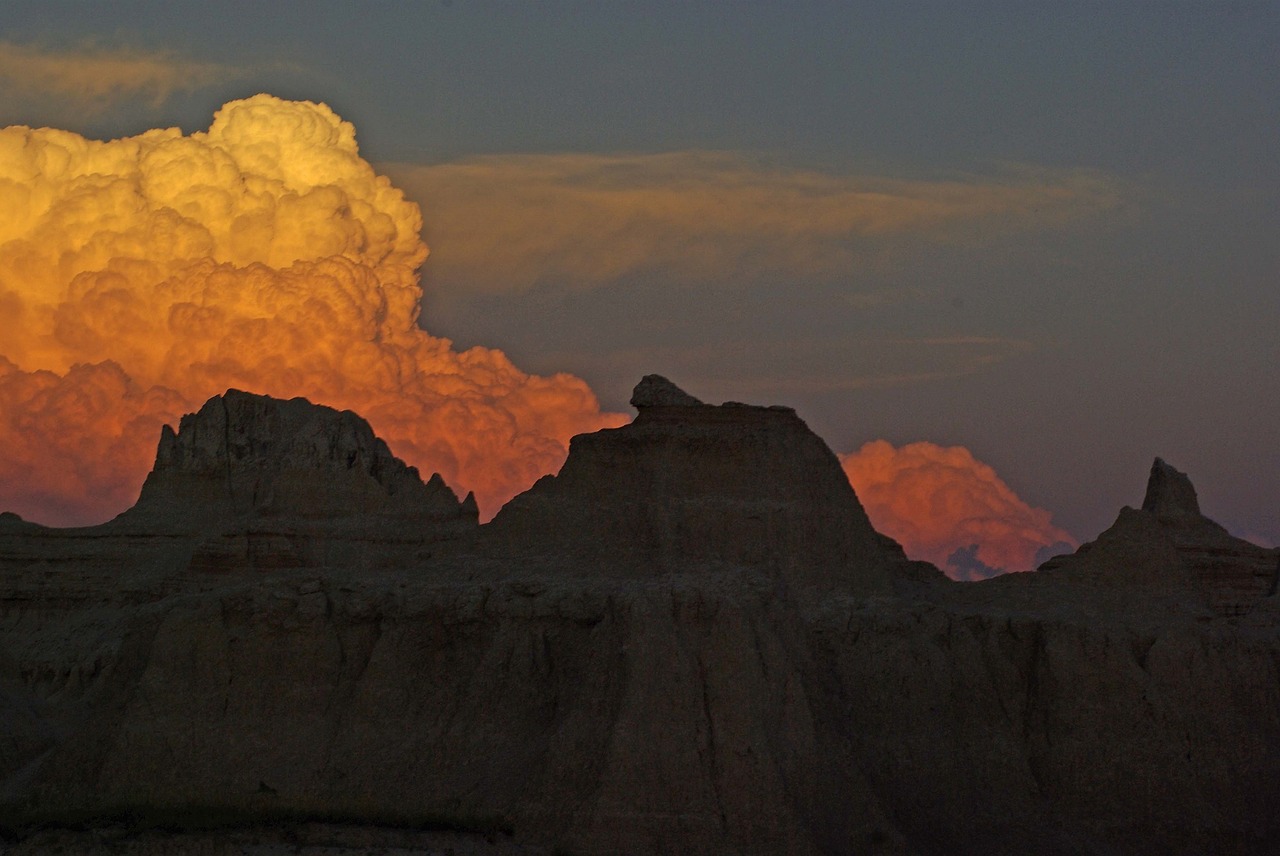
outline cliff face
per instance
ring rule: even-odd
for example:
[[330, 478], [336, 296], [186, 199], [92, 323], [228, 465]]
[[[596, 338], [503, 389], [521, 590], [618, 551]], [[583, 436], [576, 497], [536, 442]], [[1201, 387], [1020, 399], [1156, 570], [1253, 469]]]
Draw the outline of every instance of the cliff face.
[[[1147, 511], [1126, 510], [1108, 534], [1041, 572], [961, 585], [923, 574], [869, 528], [854, 496], [837, 488], [838, 462], [789, 410], [703, 405], [653, 380], [637, 388], [635, 424], [575, 441], [567, 464], [483, 527], [450, 538], [404, 533], [385, 544], [380, 523], [356, 559], [271, 567], [233, 559], [207, 570], [188, 559], [209, 534], [176, 525], [153, 552], [101, 560], [103, 544], [150, 543], [121, 523], [65, 534], [0, 519], [0, 813], [12, 834], [39, 822], [150, 812], [170, 820], [209, 810], [228, 812], [242, 824], [290, 817], [511, 826], [514, 842], [578, 853], [1273, 853], [1280, 844], [1280, 610], [1264, 590], [1224, 611], [1213, 599], [1217, 578], [1198, 564], [1216, 524], [1186, 512], [1185, 491]], [[169, 434], [132, 522], [161, 512], [146, 502], [202, 505], [219, 523], [259, 532], [272, 521], [346, 523], [349, 502], [429, 531], [460, 505], [434, 502], [366, 438], [340, 439], [349, 415], [321, 414], [320, 441], [272, 401], [253, 399]], [[1238, 542], [1218, 558], [1233, 568], [1275, 563], [1278, 554]], [[321, 483], [350, 498], [339, 502], [293, 486]]]
[[889, 591], [893, 568], [908, 564], [899, 545], [875, 532], [834, 455], [790, 408], [736, 404], [706, 405], [657, 376], [647, 376], [636, 389], [632, 402], [639, 414], [631, 425], [573, 438], [568, 459], [558, 475], [545, 477], [502, 509], [484, 534], [487, 550], [508, 557], [550, 557], [561, 567], [595, 575], [624, 574], [638, 576], [712, 568], [763, 568], [786, 583], [864, 592]]
[[198, 413], [184, 416], [176, 433], [164, 426], [154, 468], [144, 484], [138, 503], [107, 526], [106, 532], [136, 536], [198, 536], [190, 561], [193, 571], [251, 568], [317, 567], [373, 560], [370, 550], [394, 564], [412, 560], [411, 547], [472, 536], [479, 524], [473, 496], [460, 502], [437, 474], [424, 484], [417, 471], [396, 458], [361, 417], [297, 399], [283, 401], [232, 390], [207, 402]]
[[177, 434], [165, 425], [159, 445], [155, 467], [144, 485], [138, 504], [122, 517], [136, 527], [152, 529], [170, 525], [193, 530], [208, 529], [214, 523], [228, 520], [240, 522], [280, 519], [366, 527], [389, 523], [418, 527], [476, 518], [474, 498], [460, 503], [436, 475], [425, 485], [416, 470], [396, 458], [361, 417], [297, 399], [284, 401], [231, 390], [210, 400], [198, 413], [183, 417]]

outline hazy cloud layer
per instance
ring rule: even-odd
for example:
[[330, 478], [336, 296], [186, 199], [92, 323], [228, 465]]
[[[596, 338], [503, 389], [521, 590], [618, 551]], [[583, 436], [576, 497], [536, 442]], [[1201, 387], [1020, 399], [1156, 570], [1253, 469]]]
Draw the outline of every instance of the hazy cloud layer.
[[204, 86], [241, 77], [246, 70], [220, 64], [184, 59], [170, 52], [104, 47], [91, 45], [59, 50], [0, 41], [0, 105], [11, 107], [41, 99], [53, 98], [92, 114], [100, 113], [125, 98], [139, 98], [158, 106], [176, 92], [191, 91]]
[[161, 425], [231, 387], [283, 397], [300, 396], [363, 414], [401, 457], [428, 473], [439, 472], [458, 491], [473, 491], [486, 514], [562, 463], [570, 436], [626, 421], [602, 412], [586, 383], [565, 374], [537, 377], [521, 371], [499, 350], [477, 347], [462, 352], [419, 328], [419, 269], [426, 256], [418, 207], [358, 155], [354, 128], [323, 105], [258, 96], [223, 106], [207, 132], [151, 131], [136, 137], [98, 143], [67, 131], [0, 128], [0, 449], [0, 508], [63, 524], [104, 519], [132, 502], [150, 464]]
[[896, 387], [968, 376], [1034, 349], [1029, 340], [993, 337], [908, 338], [867, 335], [852, 337], [815, 337], [803, 335], [777, 341], [741, 339], [692, 345], [649, 345], [615, 348], [602, 355], [551, 349], [549, 361], [564, 365], [590, 365], [595, 373], [617, 379], [620, 384], [653, 371], [675, 378], [692, 389], [715, 389], [719, 394], [749, 402], [775, 402], [799, 395], [851, 393], [858, 390]]
[[661, 271], [683, 279], [722, 281], [767, 273], [801, 277], [828, 277], [877, 261], [886, 241], [905, 236], [947, 242], [979, 242], [1017, 230], [1056, 227], [1119, 205], [1121, 192], [1111, 179], [1089, 170], [1013, 170], [999, 177], [973, 177], [944, 181], [903, 180], [777, 167], [728, 153], [690, 151], [661, 154], [615, 155], [582, 154], [485, 156], [431, 166], [395, 164], [384, 167], [410, 197], [423, 201], [428, 241], [439, 250], [431, 263], [441, 288], [463, 291], [522, 291], [547, 282], [584, 289], [639, 271]]
[[881, 439], [864, 444], [857, 452], [840, 456], [841, 463], [875, 527], [899, 541], [910, 557], [933, 562], [955, 579], [978, 579], [1009, 571], [1030, 571], [1042, 556], [1063, 551], [1075, 541], [1068, 533], [1052, 524], [1049, 511], [1029, 506], [987, 465], [962, 446], [944, 447], [924, 441], [897, 447]]

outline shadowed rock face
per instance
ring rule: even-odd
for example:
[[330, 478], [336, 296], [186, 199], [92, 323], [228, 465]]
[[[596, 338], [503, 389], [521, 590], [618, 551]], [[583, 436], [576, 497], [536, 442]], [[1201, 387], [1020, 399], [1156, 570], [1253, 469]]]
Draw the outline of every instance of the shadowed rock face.
[[484, 544], [498, 556], [553, 557], [565, 568], [595, 575], [651, 575], [713, 567], [762, 567], [791, 584], [868, 592], [889, 590], [892, 568], [907, 564], [899, 545], [875, 532], [833, 453], [790, 408], [703, 404], [664, 378], [650, 374], [638, 384], [631, 400], [640, 413], [630, 425], [574, 437], [567, 461], [558, 475], [546, 477], [507, 505], [486, 528]]
[[1189, 478], [1184, 474], [1157, 457], [1153, 463], [1141, 510], [1160, 516], [1172, 518], [1187, 517], [1199, 518], [1201, 515], [1195, 490]]
[[1256, 608], [1274, 589], [1277, 572], [1276, 553], [1232, 536], [1225, 529], [1200, 513], [1194, 487], [1186, 475], [1156, 457], [1153, 464], [1141, 510], [1123, 507], [1115, 523], [1094, 541], [1083, 545], [1076, 553], [1053, 558], [1040, 567], [1042, 572], [1065, 575], [1106, 587], [1147, 586], [1159, 591], [1176, 591], [1197, 602], [1206, 604], [1222, 616], [1244, 616]]
[[[1280, 555], [1237, 540], [1198, 512], [1189, 480], [1157, 460], [1144, 509], [1126, 508], [1100, 538], [1034, 572], [963, 585], [924, 575], [872, 529], [832, 454], [789, 408], [705, 405], [654, 375], [637, 386], [633, 425], [575, 438], [567, 464], [478, 528], [473, 507], [396, 461], [358, 416], [230, 392], [166, 433], [139, 505], [108, 526], [55, 531], [0, 514], [0, 831], [24, 836], [34, 825], [144, 815], [164, 825], [213, 809], [250, 824], [302, 817], [511, 826], [516, 844], [583, 854], [1149, 854], [1280, 853], [1280, 606], [1257, 585]], [[35, 835], [17, 845], [35, 853], [49, 840]]]
[[357, 520], [368, 526], [395, 520], [407, 524], [476, 517], [473, 497], [460, 504], [438, 475], [425, 485], [416, 470], [394, 457], [364, 419], [351, 412], [341, 412], [297, 398], [287, 401], [232, 390], [207, 402], [198, 413], [184, 416], [176, 433], [164, 425], [153, 471], [145, 482], [138, 504], [123, 517], [135, 526], [208, 526], [211, 521], [283, 519], [329, 523]]
[[631, 406], [641, 411], [655, 407], [688, 406], [696, 407], [703, 406], [703, 402], [685, 392], [669, 380], [659, 375], [645, 375], [634, 389], [630, 402]]
[[283, 400], [231, 390], [208, 401], [199, 412], [182, 417], [177, 433], [164, 426], [155, 463], [136, 505], [102, 528], [103, 533], [144, 539], [159, 535], [194, 539], [189, 561], [192, 571], [391, 564], [412, 561], [414, 547], [469, 538], [478, 529], [478, 513], [473, 496], [460, 501], [437, 474], [424, 484], [416, 469], [395, 458], [362, 417], [299, 399]]
[[11, 512], [0, 512], [0, 531], [20, 531], [24, 529], [28, 529], [33, 526], [18, 515]]

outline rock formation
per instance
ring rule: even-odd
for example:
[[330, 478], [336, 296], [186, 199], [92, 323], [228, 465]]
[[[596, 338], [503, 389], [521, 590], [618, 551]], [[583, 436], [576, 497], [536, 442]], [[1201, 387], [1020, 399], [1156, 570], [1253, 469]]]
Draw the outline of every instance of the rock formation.
[[177, 433], [164, 426], [154, 468], [143, 487], [139, 501], [122, 519], [149, 529], [167, 526], [200, 530], [222, 520], [242, 521], [284, 518], [322, 522], [327, 527], [346, 522], [362, 527], [385, 523], [424, 526], [476, 517], [473, 496], [460, 503], [437, 475], [424, 485], [416, 469], [395, 458], [366, 422], [354, 413], [338, 411], [297, 398], [287, 401], [232, 390], [207, 402], [198, 413], [183, 417]]
[[[229, 392], [167, 434], [138, 506], [105, 526], [59, 531], [0, 516], [0, 837], [18, 851], [161, 852], [200, 843], [211, 817], [245, 835], [296, 843], [338, 823], [352, 841], [379, 842], [436, 828], [506, 852], [754, 854], [939, 853], [1272, 853], [1280, 849], [1280, 612], [1269, 590], [1279, 554], [1234, 539], [1200, 514], [1188, 479], [1157, 460], [1143, 510], [1128, 509], [1094, 542], [1033, 572], [962, 585], [925, 572], [872, 530], [833, 456], [790, 409], [703, 404], [653, 375], [637, 386], [633, 425], [576, 438], [563, 469], [514, 501], [491, 524], [475, 526], [473, 508], [399, 464], [355, 415]], [[255, 552], [209, 547], [235, 535], [278, 538]], [[429, 852], [427, 838], [400, 838], [400, 852]]]
[[502, 509], [486, 530], [485, 547], [499, 555], [528, 560], [542, 556], [564, 570], [578, 569], [592, 575], [648, 576], [699, 570], [750, 567], [767, 568], [780, 582], [869, 593], [889, 591], [893, 569], [908, 565], [900, 546], [875, 532], [833, 453], [790, 408], [749, 406], [744, 404], [705, 405], [660, 376], [648, 375], [636, 388], [631, 401], [639, 412], [632, 424], [573, 438], [568, 459], [558, 475], [545, 477]]
[[1231, 536], [1222, 526], [1201, 515], [1194, 487], [1186, 475], [1156, 457], [1140, 511], [1125, 506], [1114, 524], [1093, 542], [1084, 545], [1074, 554], [1056, 557], [1040, 567], [1042, 572], [1086, 579], [1095, 585], [1147, 587], [1207, 605], [1219, 615], [1240, 617], [1252, 612], [1274, 589], [1277, 572], [1277, 553]]
[[696, 407], [703, 406], [703, 402], [685, 392], [669, 380], [659, 375], [652, 374], [644, 376], [634, 389], [629, 403], [639, 411], [655, 407]]
[[362, 417], [296, 399], [284, 401], [232, 390], [207, 402], [198, 413], [183, 417], [176, 433], [164, 426], [154, 469], [145, 482], [138, 503], [107, 526], [110, 532], [202, 536], [191, 560], [195, 569], [321, 566], [356, 561], [374, 545], [383, 550], [396, 543], [414, 545], [471, 535], [479, 523], [476, 502], [470, 495], [461, 503], [438, 475], [424, 485], [416, 469], [395, 458]]
[[1146, 493], [1141, 507], [1143, 511], [1154, 514], [1158, 517], [1175, 519], [1190, 518], [1202, 518], [1195, 490], [1189, 478], [1184, 474], [1157, 457], [1154, 461], [1149, 478]]

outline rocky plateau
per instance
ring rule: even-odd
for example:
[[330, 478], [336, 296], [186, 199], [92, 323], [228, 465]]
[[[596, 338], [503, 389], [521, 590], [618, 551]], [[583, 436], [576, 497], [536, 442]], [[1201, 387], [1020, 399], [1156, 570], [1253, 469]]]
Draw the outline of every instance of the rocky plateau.
[[1280, 852], [1280, 553], [1239, 540], [1201, 514], [1190, 479], [1157, 458], [1140, 508], [1126, 508], [1098, 539], [1029, 573], [955, 584], [874, 530], [833, 454], [790, 408], [705, 404], [651, 375], [636, 388], [632, 424], [574, 438], [565, 465], [480, 525], [474, 501], [403, 464], [355, 413], [230, 391], [165, 430], [137, 505], [102, 526], [53, 530], [0, 513], [0, 852], [724, 854], [1175, 854]]

